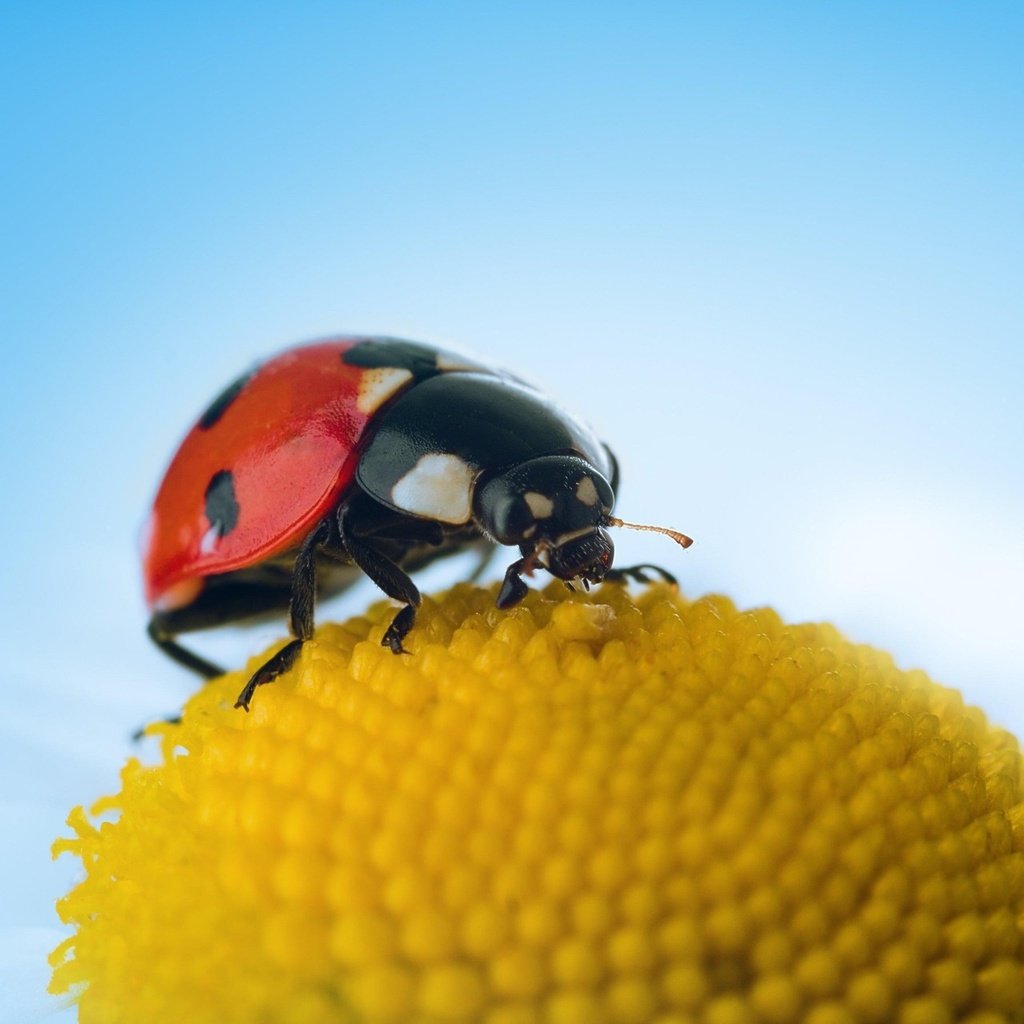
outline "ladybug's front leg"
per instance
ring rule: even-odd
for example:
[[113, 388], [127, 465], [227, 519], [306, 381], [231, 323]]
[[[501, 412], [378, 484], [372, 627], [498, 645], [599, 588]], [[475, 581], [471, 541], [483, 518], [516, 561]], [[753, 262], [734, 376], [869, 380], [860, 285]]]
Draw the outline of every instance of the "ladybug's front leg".
[[529, 589], [522, 579], [520, 574], [527, 570], [527, 558], [524, 557], [512, 563], [507, 569], [495, 605], [500, 609], [505, 610], [519, 603], [528, 593]]
[[298, 553], [293, 571], [290, 610], [291, 630], [295, 638], [272, 657], [249, 679], [235, 703], [236, 708], [241, 707], [247, 711], [256, 688], [272, 681], [292, 667], [297, 659], [304, 642], [312, 637], [314, 629], [314, 611], [316, 584], [316, 551], [331, 538], [331, 520], [325, 519], [307, 536]]

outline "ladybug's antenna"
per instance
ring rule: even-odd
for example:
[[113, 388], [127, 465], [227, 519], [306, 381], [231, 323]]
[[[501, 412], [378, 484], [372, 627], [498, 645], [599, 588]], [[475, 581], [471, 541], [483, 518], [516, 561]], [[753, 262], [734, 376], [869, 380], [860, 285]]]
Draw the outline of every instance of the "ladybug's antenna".
[[657, 526], [631, 523], [615, 517], [607, 516], [605, 520], [607, 524], [616, 527], [622, 527], [635, 530], [660, 533], [670, 537], [683, 548], [689, 547], [693, 543], [693, 539], [677, 530]]

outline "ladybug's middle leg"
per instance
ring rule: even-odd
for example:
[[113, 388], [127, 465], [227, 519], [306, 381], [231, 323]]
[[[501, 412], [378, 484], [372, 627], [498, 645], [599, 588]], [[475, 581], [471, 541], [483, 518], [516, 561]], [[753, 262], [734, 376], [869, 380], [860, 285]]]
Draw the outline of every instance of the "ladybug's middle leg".
[[291, 630], [295, 638], [273, 656], [254, 673], [240, 693], [235, 705], [248, 711], [254, 693], [257, 688], [270, 682], [291, 668], [297, 659], [304, 642], [312, 637], [314, 629], [314, 611], [316, 587], [316, 557], [318, 549], [330, 540], [332, 525], [330, 519], [325, 519], [307, 536], [297, 554], [292, 579], [292, 588], [290, 604], [290, 618]]
[[409, 576], [396, 563], [375, 547], [372, 541], [358, 527], [356, 502], [344, 505], [339, 511], [338, 522], [341, 545], [350, 558], [386, 595], [405, 604], [395, 616], [382, 638], [382, 645], [390, 648], [393, 653], [407, 653], [402, 642], [413, 626], [417, 608], [421, 601], [420, 592]]

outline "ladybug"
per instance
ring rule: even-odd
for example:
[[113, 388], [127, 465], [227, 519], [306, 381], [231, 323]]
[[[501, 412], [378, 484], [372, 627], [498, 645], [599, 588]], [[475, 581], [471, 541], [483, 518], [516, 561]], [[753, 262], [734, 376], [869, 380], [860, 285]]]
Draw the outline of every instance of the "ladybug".
[[[408, 573], [440, 557], [471, 547], [493, 552], [495, 544], [518, 547], [520, 556], [508, 566], [496, 601], [499, 608], [511, 608], [528, 593], [522, 577], [542, 568], [569, 584], [586, 588], [603, 580], [648, 579], [646, 568], [671, 581], [671, 575], [650, 565], [612, 570], [614, 548], [606, 527], [629, 525], [611, 516], [619, 474], [613, 454], [586, 426], [515, 377], [429, 345], [387, 337], [346, 337], [312, 343], [285, 351], [235, 380], [213, 401], [186, 436], [158, 488], [144, 542], [143, 565], [150, 637], [171, 658], [208, 679], [223, 670], [177, 643], [177, 635], [288, 608], [293, 639], [252, 675], [235, 704], [247, 711], [255, 689], [287, 671], [314, 630], [314, 598], [338, 593], [362, 573], [402, 606], [384, 633], [382, 645], [402, 654], [421, 596]], [[637, 527], [666, 533], [685, 547], [692, 542], [683, 534], [658, 527]]]

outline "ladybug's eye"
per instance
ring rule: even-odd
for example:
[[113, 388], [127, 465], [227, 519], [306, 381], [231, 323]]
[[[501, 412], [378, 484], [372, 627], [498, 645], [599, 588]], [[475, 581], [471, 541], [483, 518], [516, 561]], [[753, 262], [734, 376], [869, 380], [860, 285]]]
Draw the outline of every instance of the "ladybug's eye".
[[507, 496], [497, 503], [491, 524], [494, 535], [501, 543], [508, 544], [520, 543], [525, 534], [535, 523], [535, 518], [527, 502], [522, 496]]

